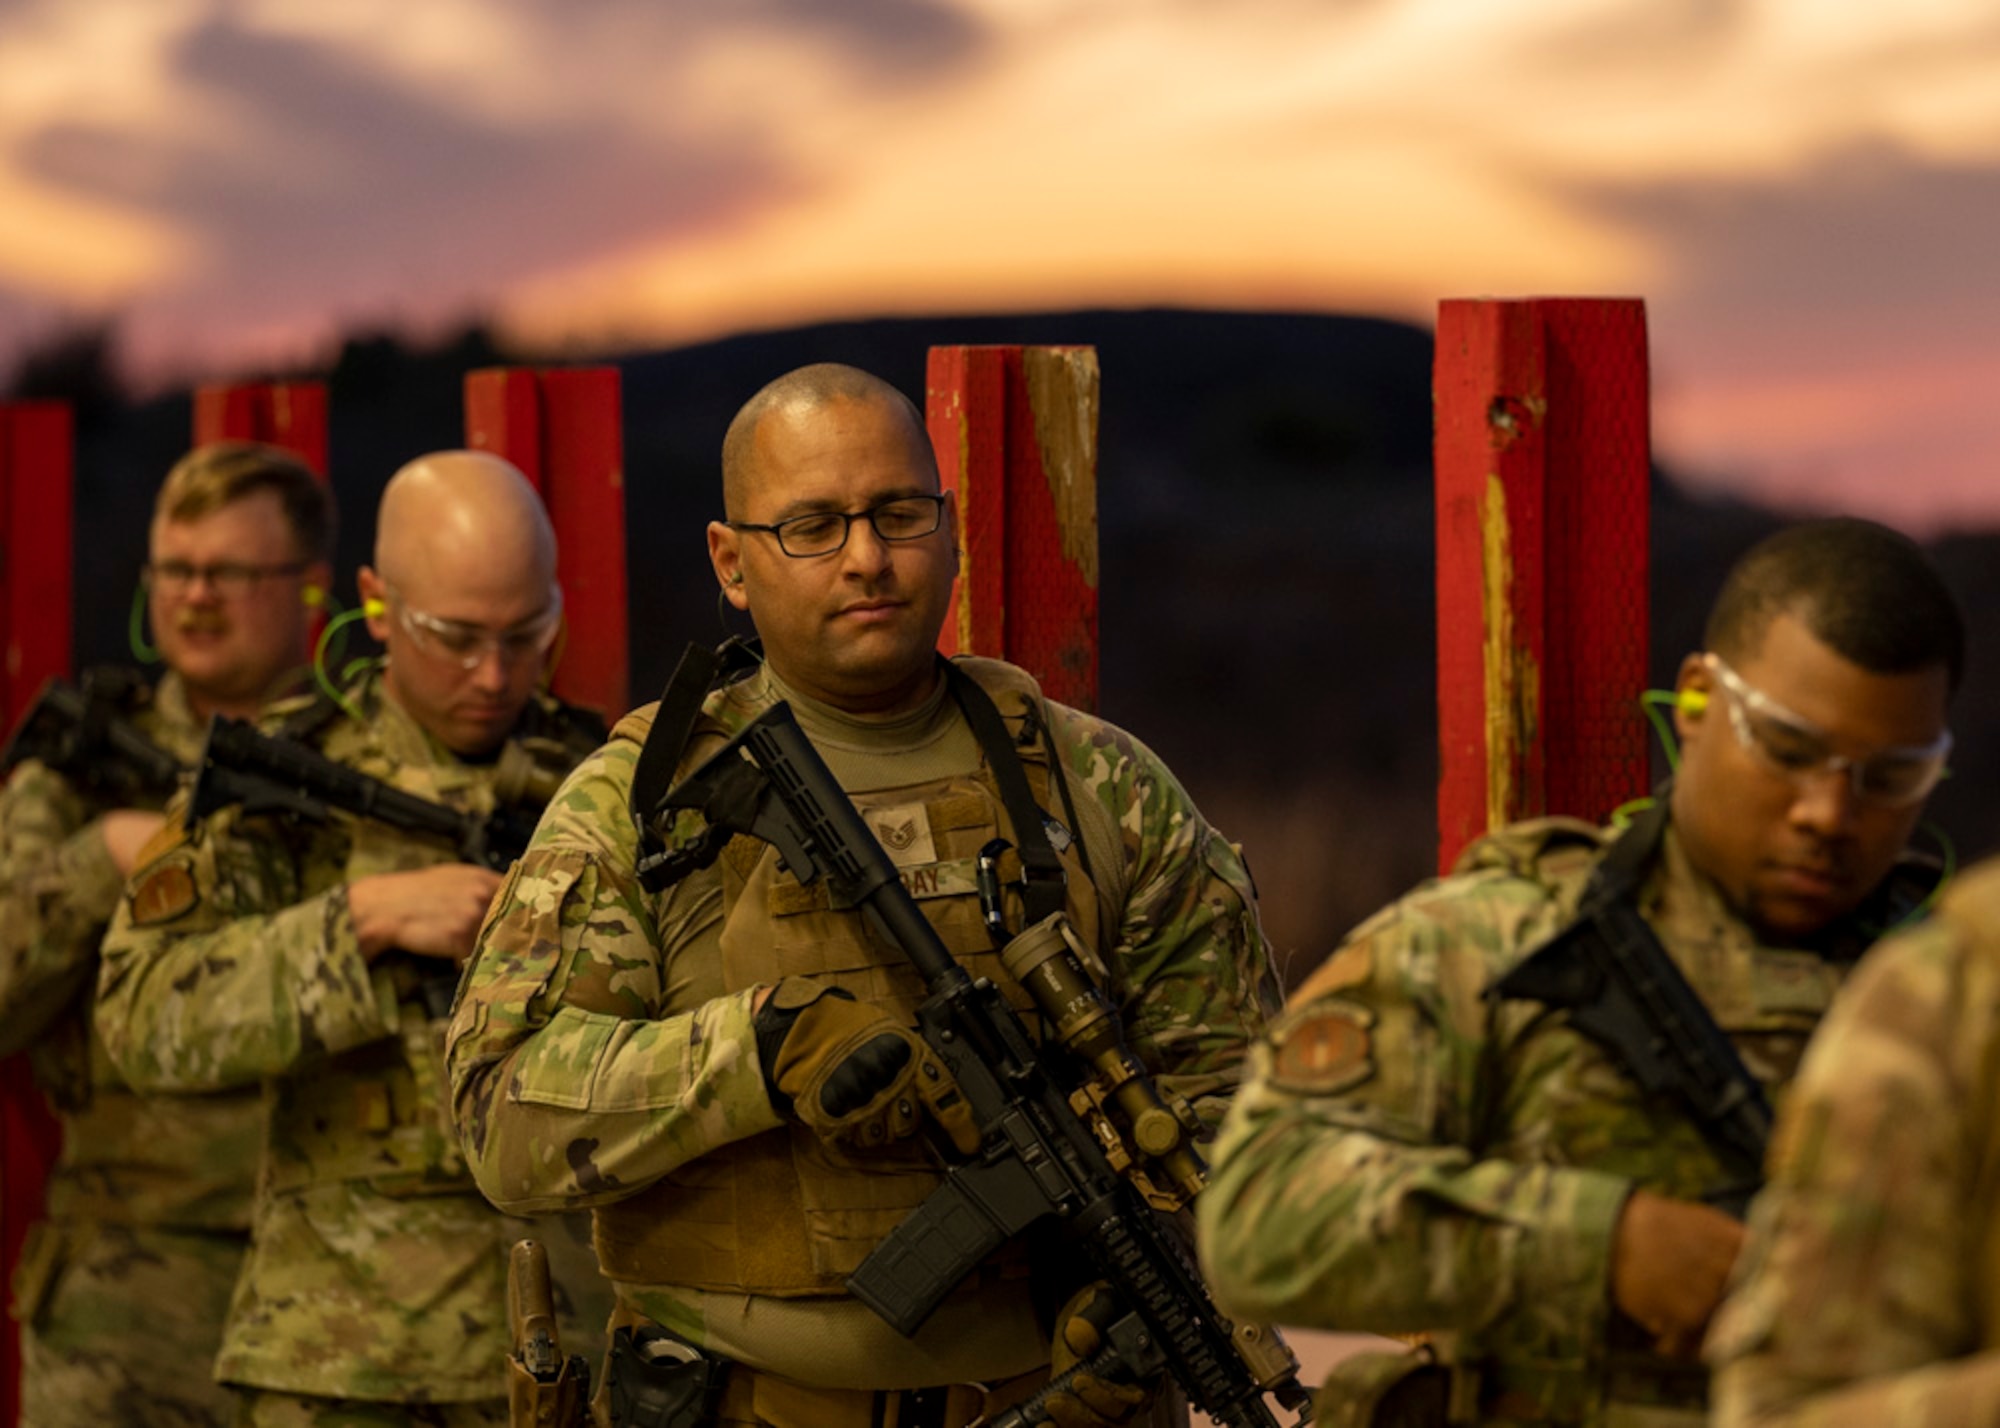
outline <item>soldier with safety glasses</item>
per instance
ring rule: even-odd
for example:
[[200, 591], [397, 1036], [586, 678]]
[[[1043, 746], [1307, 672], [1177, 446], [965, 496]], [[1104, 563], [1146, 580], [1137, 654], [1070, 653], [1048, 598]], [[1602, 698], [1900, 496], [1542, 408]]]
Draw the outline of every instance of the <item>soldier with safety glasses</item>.
[[[1557, 818], [1515, 824], [1470, 846], [1450, 877], [1422, 887], [1362, 925], [1300, 990], [1257, 1052], [1217, 1147], [1214, 1182], [1200, 1202], [1204, 1259], [1223, 1300], [1248, 1316], [1335, 1329], [1432, 1334], [1422, 1353], [1351, 1360], [1330, 1388], [1345, 1421], [1368, 1421], [1372, 1402], [1411, 1421], [1524, 1424], [1703, 1423], [1709, 1379], [1696, 1354], [1743, 1241], [1740, 1211], [1758, 1176], [1771, 1115], [1836, 987], [1868, 944], [1925, 904], [1937, 880], [1905, 851], [1952, 747], [1945, 714], [1962, 665], [1962, 616], [1934, 569], [1910, 540], [1868, 521], [1838, 519], [1792, 526], [1754, 548], [1734, 567], [1709, 617], [1703, 649], [1682, 661], [1673, 701], [1682, 757], [1670, 790], [1625, 832]], [[1615, 967], [1639, 1018], [1608, 1017]], [[1661, 1065], [1678, 1067], [1682, 1081], [1652, 1081]]]
[[[263, 1155], [249, 1257], [231, 1303], [213, 1376], [233, 1390], [235, 1428], [474, 1428], [506, 1422], [504, 1250], [531, 1227], [497, 1212], [479, 1194], [449, 1133], [440, 1050], [450, 990], [503, 874], [456, 858], [451, 845], [362, 816], [318, 822], [229, 805], [184, 826], [181, 802], [142, 859], [106, 938], [97, 1023], [110, 1058], [135, 1086], [193, 1103], [233, 1088], [265, 1086]], [[562, 620], [555, 538], [542, 503], [517, 468], [490, 454], [452, 450], [418, 458], [389, 480], [378, 515], [374, 561], [356, 575], [364, 619], [386, 652], [381, 669], [355, 674], [342, 688], [266, 710], [265, 729], [406, 793], [468, 815], [534, 810], [604, 733], [602, 721], [544, 691]], [[597, 1326], [609, 1315], [609, 1293], [589, 1299], [595, 1275], [577, 1217], [575, 1236], [548, 1222], [531, 1231], [550, 1244], [567, 1307]]]

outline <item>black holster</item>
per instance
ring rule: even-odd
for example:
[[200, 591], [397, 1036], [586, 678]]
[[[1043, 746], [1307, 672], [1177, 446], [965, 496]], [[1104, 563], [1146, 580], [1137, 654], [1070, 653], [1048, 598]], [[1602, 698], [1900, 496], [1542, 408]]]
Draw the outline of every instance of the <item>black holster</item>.
[[619, 1327], [613, 1335], [607, 1369], [607, 1398], [611, 1428], [699, 1428], [712, 1423], [731, 1361], [707, 1351], [658, 1324]]

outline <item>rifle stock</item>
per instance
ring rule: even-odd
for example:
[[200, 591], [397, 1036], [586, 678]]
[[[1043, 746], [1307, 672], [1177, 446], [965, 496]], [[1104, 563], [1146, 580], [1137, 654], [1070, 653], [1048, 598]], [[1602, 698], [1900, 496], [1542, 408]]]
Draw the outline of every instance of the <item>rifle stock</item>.
[[35, 759], [109, 801], [117, 803], [160, 802], [174, 791], [183, 766], [124, 717], [123, 711], [137, 684], [136, 677], [109, 671], [88, 671], [79, 688], [54, 678], [45, 683], [0, 755], [0, 773], [9, 772], [24, 760]]
[[[1144, 1379], [1164, 1368], [1178, 1381], [1192, 1405], [1226, 1428], [1277, 1428], [1267, 1391], [1304, 1423], [1311, 1419], [1310, 1395], [1297, 1381], [1297, 1362], [1273, 1330], [1234, 1324], [1217, 1309], [1188, 1252], [1134, 1184], [1113, 1166], [1092, 1120], [1081, 1113], [1055, 1064], [990, 980], [972, 978], [950, 953], [911, 897], [881, 846], [782, 702], [756, 719], [698, 769], [668, 791], [648, 818], [693, 808], [710, 826], [693, 848], [662, 860], [672, 875], [716, 856], [724, 833], [747, 833], [772, 845], [801, 884], [824, 875], [838, 895], [858, 908], [872, 931], [901, 950], [923, 975], [929, 994], [918, 1010], [919, 1032], [953, 1076], [973, 1111], [983, 1139], [977, 1155], [946, 1167], [943, 1185], [868, 1256], [846, 1287], [902, 1334], [912, 1334], [967, 1273], [1006, 1239], [1051, 1216], [1067, 1224], [1119, 1299], [1122, 1315], [1106, 1329], [1106, 1351], [1075, 1370]], [[1177, 1139], [1168, 1152], [1199, 1169], [1199, 1156]], [[1134, 1104], [1165, 1105], [1155, 1091]], [[995, 1425], [1028, 1422], [1016, 1412]]]

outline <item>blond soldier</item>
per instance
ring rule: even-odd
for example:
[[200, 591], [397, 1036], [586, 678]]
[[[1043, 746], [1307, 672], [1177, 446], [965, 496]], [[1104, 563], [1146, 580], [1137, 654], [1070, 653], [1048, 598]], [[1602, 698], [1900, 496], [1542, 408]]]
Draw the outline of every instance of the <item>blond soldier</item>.
[[[1692, 994], [1684, 1042], [1712, 1023], [1711, 1075], [1741, 1075], [1739, 1109], [1781, 1093], [1835, 986], [1865, 944], [1926, 894], [1897, 865], [1947, 754], [1946, 703], [1961, 666], [1961, 618], [1946, 588], [1910, 541], [1873, 523], [1842, 520], [1794, 526], [1753, 549], [1733, 570], [1709, 618], [1705, 651], [1686, 657], [1678, 679], [1682, 766], [1665, 801], [1622, 836], [1559, 818], [1517, 825], [1472, 845], [1453, 876], [1421, 888], [1362, 925], [1302, 988], [1258, 1052], [1217, 1147], [1214, 1182], [1200, 1204], [1203, 1256], [1223, 1301], [1254, 1317], [1343, 1330], [1433, 1332], [1450, 1377], [1427, 1373], [1435, 1411], [1481, 1424], [1696, 1425], [1704, 1419], [1707, 1377], [1695, 1354], [1741, 1242], [1742, 1225], [1718, 1207], [1756, 1176], [1762, 1144], [1742, 1152], [1724, 1134], [1743, 1119], [1702, 1122], [1674, 1095], [1644, 1091], [1632, 1068], [1650, 1040], [1640, 1032], [1619, 1049], [1585, 1032], [1575, 1014], [1520, 990], [1513, 974], [1546, 942], [1557, 971], [1586, 966], [1577, 938], [1650, 951]], [[1615, 889], [1622, 945], [1577, 915], [1587, 890]], [[1334, 1384], [1328, 1411], [1360, 1416], [1345, 1378]]]
[[[477, 1195], [448, 1130], [438, 1040], [454, 977], [500, 877], [489, 869], [449, 861], [451, 850], [369, 821], [289, 822], [230, 808], [154, 841], [106, 938], [98, 1024], [115, 1062], [138, 1087], [177, 1094], [265, 1084], [268, 1122], [251, 1252], [226, 1325], [216, 1376], [242, 1391], [237, 1422], [247, 1425], [479, 1424], [504, 1422], [504, 1248], [527, 1227], [498, 1215]], [[358, 576], [372, 631], [387, 649], [385, 669], [348, 687], [343, 708], [323, 700], [277, 710], [269, 722], [332, 759], [421, 796], [477, 814], [494, 809], [511, 744], [534, 762], [544, 794], [603, 731], [537, 691], [560, 621], [553, 537], [540, 502], [517, 470], [494, 457], [455, 451], [419, 459], [393, 477], [381, 502], [375, 563]]]
[[[216, 1426], [228, 1422], [229, 1400], [210, 1375], [230, 1290], [246, 1246], [260, 1119], [254, 1092], [182, 1100], [140, 1098], [116, 1076], [90, 1030], [99, 943], [139, 848], [161, 824], [158, 809], [110, 806], [111, 788], [30, 760], [18, 767], [0, 795], [0, 1054], [29, 1048], [38, 1079], [62, 1121], [63, 1154], [48, 1187], [47, 1219], [32, 1228], [13, 1287], [23, 1351], [21, 1422], [31, 1428], [130, 1422]], [[158, 494], [144, 573], [148, 612], [167, 671], [155, 686], [130, 680], [123, 715], [155, 744], [185, 763], [193, 757], [210, 712], [249, 717], [305, 663], [310, 591], [326, 585], [332, 514], [325, 488], [296, 459], [269, 447], [224, 442], [194, 450], [174, 467]]]
[[1721, 1428], [1863, 1428], [1903, 1424], [1961, 1428], [2000, 1423], [2000, 862], [1989, 862], [1959, 878], [1944, 897], [1940, 916], [1875, 948], [1840, 995], [1808, 1052], [1774, 1138], [1770, 1184], [1755, 1204], [1738, 1283], [1718, 1314], [1707, 1352], [1716, 1370], [1716, 1424]]
[[[713, 1422], [801, 1428], [955, 1428], [1046, 1377], [1052, 1330], [1034, 1304], [1039, 1281], [1052, 1312], [1076, 1286], [1078, 1265], [1017, 1243], [972, 1276], [910, 1340], [896, 1334], [842, 1287], [846, 1274], [939, 1183], [913, 1135], [924, 1057], [909, 1030], [922, 982], [900, 954], [865, 935], [859, 915], [779, 870], [774, 848], [739, 837], [716, 863], [656, 892], [640, 886], [630, 796], [656, 707], [631, 715], [558, 796], [489, 918], [452, 1027], [449, 1055], [461, 1131], [481, 1186], [509, 1209], [594, 1205], [599, 1255], [618, 1292], [617, 1324], [639, 1337], [674, 1335], [710, 1359], [721, 1386]], [[996, 838], [1023, 843], [994, 770], [1016, 760], [1066, 875], [1055, 896], [1096, 950], [1136, 1055], [1214, 1119], [1275, 987], [1243, 863], [1149, 750], [1116, 727], [1045, 700], [1026, 673], [995, 661], [962, 661], [953, 675], [934, 651], [956, 568], [955, 524], [920, 417], [897, 391], [867, 374], [830, 364], [798, 370], [764, 388], [736, 417], [724, 446], [724, 519], [709, 526], [709, 553], [725, 597], [754, 618], [768, 657], [760, 669], [711, 693], [666, 752], [684, 773], [780, 698], [860, 806], [943, 940], [974, 971], [1010, 986], [981, 915], [974, 858]], [[1134, 1416], [1145, 1390], [1101, 1381], [1059, 1402], [1058, 1422], [1098, 1425]], [[968, 721], [974, 697], [989, 699], [1005, 732], [989, 744]], [[616, 1412], [624, 1382], [614, 1346], [610, 1402]], [[1013, 851], [998, 855], [1009, 886], [1021, 877]], [[1020, 926], [1021, 900], [1009, 892], [1000, 911]]]

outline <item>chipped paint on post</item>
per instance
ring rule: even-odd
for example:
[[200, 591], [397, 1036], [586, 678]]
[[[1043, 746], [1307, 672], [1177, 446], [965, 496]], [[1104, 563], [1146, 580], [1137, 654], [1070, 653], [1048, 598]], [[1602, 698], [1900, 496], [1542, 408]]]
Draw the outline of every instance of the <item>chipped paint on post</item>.
[[1537, 736], [1540, 677], [1532, 652], [1519, 643], [1514, 608], [1515, 569], [1505, 487], [1497, 473], [1490, 475], [1480, 509], [1483, 591], [1482, 608], [1487, 828], [1497, 829], [1518, 816], [1519, 778], [1522, 748]]
[[1094, 348], [1028, 348], [1023, 353], [1024, 377], [1044, 473], [1054, 505], [1063, 558], [1076, 568], [1086, 585], [1094, 589], [1098, 583], [1098, 523], [1095, 479], [1100, 376]]

